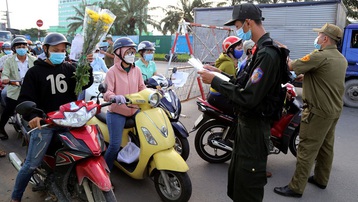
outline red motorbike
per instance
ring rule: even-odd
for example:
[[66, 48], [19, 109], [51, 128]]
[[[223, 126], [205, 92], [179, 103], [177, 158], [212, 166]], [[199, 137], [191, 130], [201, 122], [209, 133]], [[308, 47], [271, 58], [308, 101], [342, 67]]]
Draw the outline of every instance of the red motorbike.
[[[27, 100], [16, 107], [16, 111], [20, 117], [34, 111], [43, 114], [45, 124], [40, 127], [45, 127], [60, 126], [60, 130], [54, 134], [48, 150], [41, 164], [35, 171], [30, 181], [31, 184], [34, 184], [33, 191], [44, 191], [48, 193], [48, 198], [45, 200], [64, 201], [106, 201], [110, 202], [117, 201], [113, 191], [110, 179], [108, 174], [109, 170], [103, 156], [106, 147], [102, 133], [97, 125], [86, 125], [89, 119], [100, 112], [102, 107], [112, 104], [110, 103], [105, 103], [101, 105], [93, 100], [86, 102], [82, 100], [61, 105], [58, 111], [51, 112], [46, 114], [41, 110], [37, 108], [35, 103]], [[31, 130], [25, 120], [21, 118], [21, 129], [26, 142], [28, 142], [30, 133], [37, 128]], [[23, 162], [18, 155], [14, 153], [10, 153], [9, 158], [14, 167], [19, 171]]]
[[[230, 160], [237, 126], [237, 117], [225, 114], [217, 108], [211, 105], [205, 100], [198, 98], [197, 104], [198, 106], [198, 110], [202, 112], [195, 122], [193, 128], [189, 133], [198, 130], [195, 137], [195, 148], [199, 156], [206, 161], [212, 163], [222, 163]], [[282, 112], [282, 116], [278, 121], [274, 122], [271, 129], [270, 146], [270, 154], [277, 154], [281, 152], [287, 154], [289, 148], [292, 154], [295, 156], [297, 155], [297, 148], [299, 141], [299, 130], [302, 108], [302, 104], [296, 99], [297, 93], [296, 95], [295, 87], [291, 84], [288, 83], [282, 86], [282, 87], [287, 89], [286, 100]]]

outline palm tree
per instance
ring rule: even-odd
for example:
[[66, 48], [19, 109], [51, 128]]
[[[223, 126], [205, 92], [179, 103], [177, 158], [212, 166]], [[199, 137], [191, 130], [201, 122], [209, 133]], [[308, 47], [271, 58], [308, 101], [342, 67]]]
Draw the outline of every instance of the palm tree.
[[[117, 17], [110, 30], [109, 33], [117, 35], [130, 35], [137, 34], [135, 30], [138, 30], [138, 34], [140, 34], [147, 31], [147, 25], [152, 25], [154, 28], [159, 29], [159, 24], [149, 16], [147, 10], [157, 9], [155, 8], [148, 8], [149, 0], [124, 0], [120, 1], [116, 0], [106, 0], [103, 2], [98, 2], [90, 5], [97, 5], [103, 9], [108, 9]], [[79, 29], [83, 30], [83, 22], [85, 14], [85, 7], [89, 5], [84, 0], [78, 7], [74, 7], [76, 14], [75, 16], [66, 19], [73, 21], [68, 26], [69, 29], [68, 32], [71, 35], [75, 33]]]
[[83, 28], [83, 23], [85, 14], [85, 10], [86, 6], [95, 5], [97, 5], [97, 3], [89, 4], [87, 4], [86, 0], [82, 0], [78, 7], [73, 6], [74, 10], [75, 8], [76, 15], [71, 17], [68, 17], [67, 20], [72, 21], [67, 27], [70, 29], [66, 32], [70, 35], [74, 35], [75, 33], [78, 29], [82, 30]]
[[161, 8], [164, 12], [166, 17], [165, 17], [160, 21], [160, 25], [162, 25], [160, 29], [160, 30], [165, 36], [169, 31], [171, 34], [175, 33], [178, 27], [180, 21], [183, 19], [187, 22], [193, 22], [194, 20], [193, 13], [193, 9], [196, 7], [209, 7], [214, 3], [212, 2], [206, 2], [206, 0], [180, 0], [180, 4], [176, 6], [170, 5], [165, 9], [166, 8]]
[[[152, 25], [153, 27], [158, 29], [159, 27], [158, 23], [149, 15], [148, 16], [148, 11], [157, 8], [148, 8], [149, 0], [123, 0], [119, 2], [116, 8], [113, 12], [117, 17], [114, 24], [114, 28], [118, 34], [124, 35], [130, 35], [137, 34], [141, 35], [143, 32], [147, 32], [147, 25]], [[105, 2], [103, 6], [106, 6]], [[138, 33], [135, 31], [138, 30]]]

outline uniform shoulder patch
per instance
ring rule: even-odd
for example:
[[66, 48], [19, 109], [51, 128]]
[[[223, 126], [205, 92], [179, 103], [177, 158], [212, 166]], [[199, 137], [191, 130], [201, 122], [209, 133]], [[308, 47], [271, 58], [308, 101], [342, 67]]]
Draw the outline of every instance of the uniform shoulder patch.
[[251, 83], [258, 83], [261, 79], [263, 75], [263, 72], [261, 68], [259, 67], [257, 67], [253, 72], [253, 73], [250, 79], [251, 81]]
[[307, 55], [301, 58], [300, 60], [305, 62], [310, 60], [310, 54], [307, 54]]

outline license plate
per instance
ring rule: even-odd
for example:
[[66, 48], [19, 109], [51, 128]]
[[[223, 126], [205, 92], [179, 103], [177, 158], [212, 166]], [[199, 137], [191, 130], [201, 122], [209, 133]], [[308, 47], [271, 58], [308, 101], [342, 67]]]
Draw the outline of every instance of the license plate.
[[203, 119], [203, 114], [201, 114], [197, 119], [194, 124], [194, 129]]

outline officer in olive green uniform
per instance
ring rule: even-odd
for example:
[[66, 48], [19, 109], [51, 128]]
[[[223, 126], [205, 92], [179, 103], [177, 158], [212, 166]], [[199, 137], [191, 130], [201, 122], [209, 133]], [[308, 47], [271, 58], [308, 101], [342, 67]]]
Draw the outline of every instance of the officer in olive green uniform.
[[108, 68], [112, 67], [114, 64], [114, 60], [113, 45], [114, 41], [113, 43], [112, 35], [109, 34], [107, 35], [105, 40], [103, 40], [103, 42], [107, 42], [109, 44], [107, 49], [106, 51], [100, 50], [100, 53], [103, 54], [104, 54], [104, 60], [107, 67]]
[[[214, 76], [210, 71], [202, 71], [198, 72], [201, 76], [204, 83], [211, 83], [211, 87], [218, 91], [232, 101], [236, 107], [238, 115], [238, 127], [228, 175], [228, 196], [236, 202], [241, 201], [248, 202], [263, 201], [264, 187], [267, 182], [266, 173], [266, 168], [270, 134], [272, 109], [273, 101], [268, 99], [267, 96], [275, 94], [280, 85], [278, 81], [280, 64], [281, 59], [278, 51], [271, 47], [264, 46], [264, 42], [273, 42], [268, 33], [265, 32], [261, 22], [263, 19], [261, 15], [261, 10], [253, 4], [248, 3], [234, 6], [233, 15], [233, 19], [224, 25], [235, 25], [238, 29], [238, 37], [248, 40], [251, 38], [257, 45], [252, 60], [248, 65], [247, 72], [247, 76], [240, 77], [240, 81], [243, 85], [238, 84], [233, 78], [229, 83]], [[206, 66], [204, 67], [211, 70], [211, 67]]]
[[[293, 61], [290, 65], [297, 75], [304, 74], [302, 99], [303, 97], [304, 107], [302, 114], [300, 129], [300, 142], [298, 147], [298, 151], [296, 169], [291, 181], [288, 186], [275, 188], [275, 192], [284, 196], [299, 197], [303, 194], [307, 181], [317, 186], [322, 189], [326, 188], [332, 167], [334, 138], [335, 128], [343, 107], [343, 99], [345, 77], [347, 62], [345, 58], [337, 49], [336, 43], [342, 38], [342, 32], [340, 28], [332, 24], [327, 23], [320, 29], [313, 29], [319, 34], [314, 43], [316, 50], [300, 59]], [[312, 168], [316, 159], [316, 163], [313, 176], [309, 177]]]

